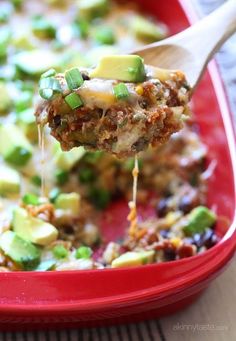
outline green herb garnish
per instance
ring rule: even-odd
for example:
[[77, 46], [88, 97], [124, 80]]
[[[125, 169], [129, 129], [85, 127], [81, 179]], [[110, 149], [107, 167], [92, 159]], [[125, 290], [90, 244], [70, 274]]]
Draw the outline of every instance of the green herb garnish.
[[116, 85], [113, 88], [114, 93], [116, 98], [119, 99], [127, 99], [129, 96], [129, 92], [127, 87], [124, 83], [120, 83]]
[[77, 108], [83, 106], [83, 102], [80, 96], [76, 93], [72, 93], [68, 95], [65, 98], [66, 103], [69, 105], [72, 110]]
[[79, 88], [82, 85], [84, 81], [82, 76], [78, 68], [74, 68], [67, 71], [66, 70], [65, 77], [66, 81], [69, 89], [72, 90]]

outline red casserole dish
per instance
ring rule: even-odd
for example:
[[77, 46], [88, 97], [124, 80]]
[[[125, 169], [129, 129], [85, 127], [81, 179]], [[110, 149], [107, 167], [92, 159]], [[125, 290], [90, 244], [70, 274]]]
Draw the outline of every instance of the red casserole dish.
[[[209, 160], [215, 159], [217, 163], [215, 171], [209, 181], [208, 205], [215, 208], [219, 216], [226, 216], [230, 221], [226, 224], [223, 220], [218, 223], [217, 232], [222, 238], [218, 244], [204, 253], [188, 258], [176, 261], [131, 268], [58, 272], [22, 272], [0, 273], [0, 329], [20, 329], [47, 328], [71, 326], [86, 326], [110, 324], [131, 321], [135, 321], [162, 316], [178, 310], [191, 303], [225, 267], [234, 254], [236, 242], [236, 219], [235, 212], [236, 196], [236, 151], [232, 120], [221, 80], [215, 63], [211, 62], [207, 72], [201, 82], [193, 98], [193, 106], [202, 140], [209, 147], [208, 156]], [[154, 1], [148, 1], [138, 0], [143, 9], [153, 15], [157, 15], [159, 19], [167, 24], [172, 34], [181, 31], [196, 20], [195, 14], [188, 0]], [[108, 229], [103, 225], [104, 234], [110, 238], [114, 230], [125, 221], [126, 206], [117, 204], [112, 206], [109, 211], [114, 217], [112, 226]]]

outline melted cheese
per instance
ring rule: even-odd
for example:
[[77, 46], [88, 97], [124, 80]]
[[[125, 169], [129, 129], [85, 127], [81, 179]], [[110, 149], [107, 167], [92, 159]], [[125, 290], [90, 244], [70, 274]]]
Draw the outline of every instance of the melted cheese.
[[41, 158], [40, 162], [41, 168], [40, 166], [41, 184], [41, 196], [44, 197], [45, 197], [45, 138], [44, 129], [44, 125], [40, 124], [38, 124], [38, 140], [39, 148], [41, 152]]
[[130, 223], [129, 231], [129, 235], [132, 237], [135, 237], [137, 232], [137, 209], [136, 205], [137, 199], [137, 186], [139, 170], [138, 165], [138, 158], [136, 154], [135, 157], [135, 164], [132, 172], [133, 178], [133, 200], [130, 202], [129, 203], [130, 212], [127, 218]]

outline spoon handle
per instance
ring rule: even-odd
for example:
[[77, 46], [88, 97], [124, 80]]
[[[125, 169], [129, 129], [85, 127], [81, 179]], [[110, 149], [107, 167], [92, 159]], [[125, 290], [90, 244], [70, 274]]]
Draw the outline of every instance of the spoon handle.
[[236, 30], [236, 0], [228, 0], [225, 4], [221, 6], [216, 10], [206, 17], [188, 29], [176, 35], [175, 42], [181, 41], [181, 45], [189, 50], [191, 47], [191, 45], [194, 50], [194, 54], [198, 54], [200, 59], [205, 60], [205, 63], [209, 61], [213, 55], [222, 45]]

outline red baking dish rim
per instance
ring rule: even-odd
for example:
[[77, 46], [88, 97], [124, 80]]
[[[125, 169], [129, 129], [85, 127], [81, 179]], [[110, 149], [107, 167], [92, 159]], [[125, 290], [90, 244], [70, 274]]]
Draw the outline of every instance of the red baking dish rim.
[[[179, 291], [194, 285], [219, 272], [222, 267], [229, 261], [235, 251], [236, 239], [236, 210], [234, 216], [232, 223], [227, 232], [219, 243], [209, 250], [196, 256], [175, 261], [148, 265], [141, 267], [115, 269], [97, 270], [79, 270], [80, 275], [105, 271], [111, 274], [115, 272], [126, 275], [125, 274], [129, 273], [131, 277], [133, 272], [139, 271], [141, 276], [144, 267], [150, 271], [156, 271], [161, 272], [163, 267], [172, 266], [181, 267], [188, 263], [197, 259], [202, 262], [204, 259], [208, 260], [197, 269], [193, 268], [185, 277], [174, 279], [169, 283], [163, 284], [162, 286], [147, 288], [120, 295], [89, 299], [82, 301], [78, 301], [62, 303], [58, 302], [52, 303], [45, 302], [45, 304], [11, 304], [1, 302], [0, 311], [6, 313], [19, 312], [23, 313], [32, 312], [41, 312], [39, 313], [54, 311], [60, 312], [71, 311], [96, 311], [105, 308], [112, 308], [131, 305], [135, 301], [140, 300], [143, 302], [149, 300], [153, 297], [163, 297], [173, 293], [177, 290]], [[225, 92], [218, 70], [216, 63], [213, 61], [209, 63], [208, 70], [211, 77], [221, 112], [228, 142], [234, 177], [234, 193], [236, 197], [236, 155], [235, 134], [233, 130], [232, 116], [230, 114], [229, 106], [227, 102]], [[75, 276], [75, 271], [60, 272], [62, 273], [46, 272], [33, 273], [40, 280], [41, 276], [47, 276], [48, 280], [53, 281], [54, 276], [63, 278], [67, 277], [68, 281]], [[197, 19], [196, 13], [188, 0], [178, 0], [188, 18], [190, 23], [194, 23]], [[13, 281], [17, 276], [21, 275], [29, 278], [32, 274], [28, 272], [15, 272], [10, 273], [0, 273], [0, 280], [4, 277]]]

